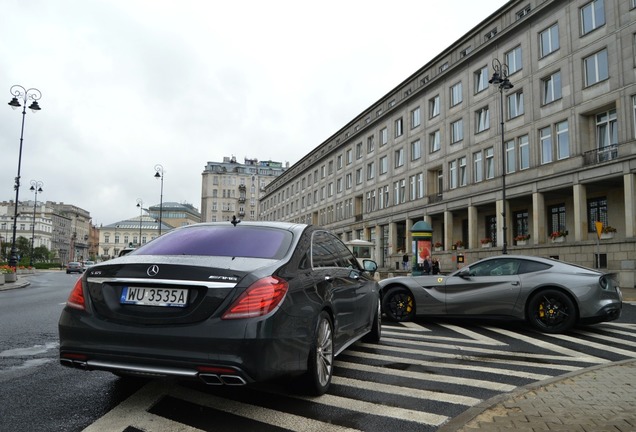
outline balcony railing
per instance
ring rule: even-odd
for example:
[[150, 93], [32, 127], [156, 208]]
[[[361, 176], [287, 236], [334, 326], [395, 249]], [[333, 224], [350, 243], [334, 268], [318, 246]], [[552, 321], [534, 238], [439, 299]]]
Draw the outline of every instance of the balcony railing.
[[624, 147], [617, 144], [612, 145], [600, 148], [590, 151], [584, 153], [584, 166], [593, 165], [610, 161], [619, 158], [619, 148]]
[[359, 222], [363, 220], [363, 216], [362, 214], [358, 214], [356, 215], [355, 216], [355, 222]]
[[428, 196], [428, 203], [431, 204], [437, 203], [443, 201], [443, 194], [434, 194]]

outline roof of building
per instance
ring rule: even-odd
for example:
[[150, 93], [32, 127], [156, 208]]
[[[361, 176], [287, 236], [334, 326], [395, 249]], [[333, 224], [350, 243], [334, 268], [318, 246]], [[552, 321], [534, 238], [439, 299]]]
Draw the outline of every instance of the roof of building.
[[[107, 228], [114, 229], [132, 229], [159, 230], [159, 222], [155, 218], [145, 215], [142, 216], [138, 216], [117, 222], [101, 227], [101, 229]], [[173, 227], [162, 222], [161, 227], [162, 231], [165, 230], [167, 231], [173, 229]]]

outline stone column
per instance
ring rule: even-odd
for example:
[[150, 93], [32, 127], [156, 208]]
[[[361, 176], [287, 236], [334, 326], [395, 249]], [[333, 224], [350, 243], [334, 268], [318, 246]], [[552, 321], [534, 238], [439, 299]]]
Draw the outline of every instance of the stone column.
[[636, 236], [636, 174], [632, 173], [624, 174], [624, 189], [625, 211], [625, 237], [630, 238]]
[[480, 245], [478, 229], [478, 211], [476, 207], [471, 204], [468, 208], [468, 234], [469, 244], [466, 246], [469, 248], [473, 248], [480, 247], [477, 245]]
[[542, 244], [547, 242], [547, 218], [544, 195], [539, 192], [534, 192], [532, 196], [533, 205], [532, 220], [532, 232], [531, 239], [535, 245]]
[[574, 227], [573, 225], [574, 233], [573, 232], [575, 241], [587, 240], [588, 223], [587, 222], [587, 191], [585, 186], [580, 184], [574, 184], [573, 189]]
[[444, 247], [449, 251], [454, 243], [453, 234], [453, 213], [449, 211], [444, 211], [444, 230], [445, 228], [444, 237]]

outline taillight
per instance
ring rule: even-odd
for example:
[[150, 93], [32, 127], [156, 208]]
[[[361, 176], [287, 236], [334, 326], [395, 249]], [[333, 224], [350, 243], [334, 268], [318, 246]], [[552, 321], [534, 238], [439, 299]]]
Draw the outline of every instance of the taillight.
[[270, 276], [258, 280], [248, 287], [223, 315], [221, 319], [230, 319], [251, 318], [266, 315], [277, 307], [283, 299], [288, 289], [288, 283], [284, 280], [274, 276]]
[[85, 300], [83, 290], [82, 281], [82, 277], [79, 277], [76, 283], [67, 300], [66, 305], [69, 307], [81, 310], [85, 310]]

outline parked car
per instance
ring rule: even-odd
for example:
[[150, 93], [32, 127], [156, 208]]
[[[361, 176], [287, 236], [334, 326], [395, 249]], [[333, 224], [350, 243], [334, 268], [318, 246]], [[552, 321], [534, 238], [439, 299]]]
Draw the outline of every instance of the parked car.
[[75, 273], [83, 273], [84, 269], [81, 263], [79, 262], [69, 262], [66, 267], [66, 274]]
[[437, 275], [433, 276], [399, 277], [385, 279], [380, 282], [383, 311], [389, 319], [396, 321], [409, 321], [418, 316], [430, 318], [443, 316], [460, 317], [501, 317], [526, 320], [535, 328], [545, 333], [557, 333], [566, 331], [578, 323], [583, 324], [615, 320], [620, 316], [622, 307], [622, 295], [614, 275], [552, 259], [528, 256], [501, 255], [484, 259], [462, 268], [447, 276]]
[[381, 336], [379, 287], [370, 274], [378, 268], [374, 261], [365, 260], [363, 269], [354, 256], [338, 238], [324, 229], [308, 225], [271, 222], [246, 222], [206, 223], [187, 226], [171, 231], [128, 254], [93, 266], [75, 283], [59, 321], [60, 364], [87, 370], [106, 370], [119, 375], [164, 376], [199, 379], [208, 384], [241, 385], [287, 375], [302, 375], [304, 389], [318, 396], [328, 390], [331, 381], [334, 357], [360, 338], [375, 343]]
[[91, 260], [87, 260], [83, 263], [84, 269], [87, 269], [92, 266], [95, 265], [95, 262]]
[[126, 255], [135, 250], [135, 248], [129, 247], [125, 248], [124, 248], [118, 253], [118, 257], [120, 257]]

